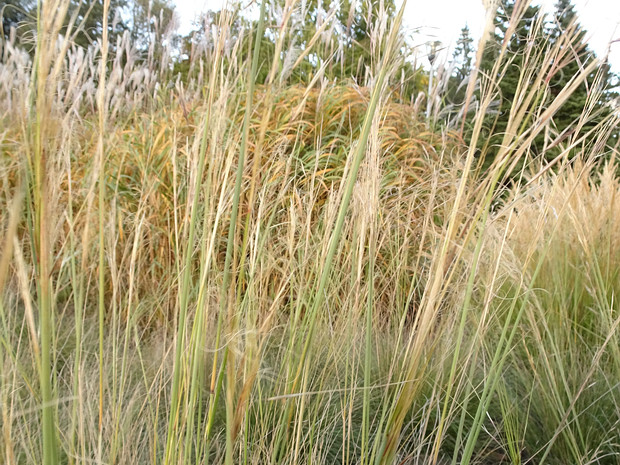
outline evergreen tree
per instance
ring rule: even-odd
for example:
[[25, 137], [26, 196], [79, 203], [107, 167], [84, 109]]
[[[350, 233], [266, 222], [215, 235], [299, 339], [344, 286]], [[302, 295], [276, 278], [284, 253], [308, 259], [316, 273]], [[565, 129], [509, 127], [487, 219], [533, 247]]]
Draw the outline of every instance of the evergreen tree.
[[456, 65], [455, 76], [459, 82], [463, 81], [470, 74], [472, 67], [473, 44], [473, 40], [471, 37], [469, 28], [466, 24], [461, 30], [461, 34], [457, 42], [453, 55], [453, 60]]
[[[371, 25], [381, 14], [386, 14], [391, 21], [396, 11], [394, 0], [385, 0], [381, 2], [374, 0], [345, 0], [340, 5], [338, 19], [342, 27], [343, 34], [341, 38], [345, 51], [344, 55], [347, 59], [344, 75], [353, 77], [357, 82], [362, 82], [366, 69], [371, 66], [371, 39], [370, 35]], [[381, 3], [383, 3], [383, 11], [381, 11]]]
[[[500, 0], [494, 21], [495, 28], [493, 36], [485, 48], [480, 68], [483, 73], [490, 74], [499, 58], [502, 47], [506, 43], [506, 55], [509, 61], [508, 67], [500, 70], [501, 76], [489, 76], [499, 84], [499, 100], [497, 106], [497, 113], [486, 118], [485, 130], [487, 136], [482, 138], [488, 145], [483, 162], [483, 166], [488, 166], [493, 160], [506, 131], [510, 112], [517, 90], [521, 74], [524, 67], [525, 51], [526, 47], [546, 47], [545, 41], [538, 36], [536, 43], [530, 43], [535, 22], [541, 13], [541, 6], [528, 5], [514, 28], [510, 37], [506, 37], [509, 30], [509, 24], [515, 13], [516, 0]], [[536, 146], [537, 141], [532, 145]]]
[[[344, 0], [339, 3], [336, 18], [338, 25], [335, 29], [334, 39], [342, 51], [335, 66], [330, 69], [328, 74], [331, 79], [351, 79], [361, 85], [365, 84], [367, 70], [372, 69], [373, 65], [373, 56], [371, 39], [372, 29], [378, 19], [387, 19], [388, 29], [393, 21], [397, 10], [395, 0]], [[396, 79], [400, 80], [398, 84], [394, 83], [402, 100], [407, 101], [425, 89], [423, 68], [417, 68], [405, 57], [413, 55], [413, 51], [405, 43], [401, 52], [403, 60], [399, 60], [400, 67], [394, 74]], [[330, 50], [325, 50], [325, 55], [318, 58], [326, 59]]]
[[[0, 0], [0, 11], [2, 15], [2, 33], [5, 39], [9, 39], [11, 28], [15, 28], [17, 43], [26, 49], [29, 53], [33, 54], [36, 33], [37, 9], [37, 2], [33, 0]], [[79, 46], [85, 47], [101, 37], [103, 24], [103, 0], [84, 1], [80, 0], [71, 0], [67, 13], [64, 19], [64, 24], [61, 30], [61, 34], [66, 33], [68, 25], [73, 15], [77, 15], [72, 32], [75, 31], [77, 26], [83, 26], [75, 36], [75, 43]], [[121, 9], [126, 6], [128, 2], [124, 0], [110, 0], [110, 6], [108, 14], [108, 33], [112, 36], [122, 33], [127, 27], [119, 13]]]
[[36, 20], [36, 16], [32, 17], [32, 13], [36, 8], [36, 0], [0, 0], [0, 15], [2, 19], [1, 23], [2, 29], [0, 38], [6, 40], [10, 37], [11, 29], [14, 28], [16, 32], [16, 39], [18, 43], [34, 43], [33, 29], [32, 26]]
[[146, 50], [152, 40], [160, 44], [168, 29], [172, 24], [174, 12], [174, 7], [169, 0], [131, 0], [130, 2], [126, 1], [125, 9], [129, 11], [130, 15], [130, 21], [128, 25], [133, 43], [141, 50]]
[[474, 53], [473, 43], [468, 26], [466, 24], [461, 30], [461, 34], [457, 42], [452, 58], [452, 67], [454, 67], [453, 73], [450, 77], [444, 97], [444, 113], [448, 120], [452, 120], [459, 112], [462, 107], [465, 98], [466, 90], [466, 80], [469, 76], [472, 70], [473, 60], [473, 51]]
[[[540, 7], [531, 5], [526, 8], [511, 37], [506, 37], [509, 19], [514, 13], [516, 0], [501, 0], [496, 14], [494, 36], [485, 49], [481, 66], [482, 73], [490, 73], [499, 56], [502, 45], [506, 45], [509, 65], [502, 76], [489, 76], [499, 83], [499, 101], [496, 115], [487, 116], [482, 139], [488, 144], [482, 166], [487, 166], [493, 161], [506, 130], [511, 107], [515, 98], [521, 74], [525, 66], [526, 47], [533, 47], [541, 52], [538, 56], [543, 60], [548, 60], [550, 55], [544, 52], [552, 49], [562, 37], [574, 37], [564, 56], [556, 58], [558, 62], [549, 74], [546, 81], [547, 86], [546, 101], [538, 104], [550, 104], [571, 80], [576, 75], [595, 58], [595, 54], [589, 50], [585, 41], [586, 31], [578, 24], [576, 12], [570, 0], [557, 0], [552, 24], [541, 34], [530, 35], [535, 21], [541, 13]], [[587, 101], [592, 95], [596, 72], [594, 72], [571, 96], [554, 115], [548, 140], [542, 133], [533, 141], [530, 152], [534, 156], [543, 152], [548, 160], [553, 159], [559, 153], [560, 147], [549, 149], [549, 142], [555, 141], [563, 132], [565, 136], [570, 135], [573, 124], [583, 113]], [[585, 134], [597, 124], [609, 115], [612, 110], [610, 102], [615, 95], [611, 91], [613, 75], [607, 74], [602, 86], [607, 89], [595, 106], [592, 119], [581, 129], [580, 135]], [[536, 63], [529, 63], [531, 68]]]
[[[146, 51], [152, 39], [160, 43], [166, 29], [171, 23], [173, 16], [173, 7], [169, 0], [110, 0], [110, 6], [108, 12], [108, 30], [111, 48], [115, 43], [113, 37], [129, 29], [133, 42], [139, 50]], [[9, 38], [11, 29], [15, 27], [16, 35], [16, 42], [32, 54], [34, 50], [36, 32], [37, 4], [36, 0], [0, 0], [0, 14], [2, 14], [2, 35], [5, 40]], [[104, 0], [71, 0], [60, 33], [65, 34], [72, 17], [76, 14], [76, 19], [72, 30], [72, 34], [80, 27], [74, 38], [74, 43], [79, 46], [86, 47], [101, 38], [103, 25], [103, 14]]]
[[[550, 99], [554, 99], [569, 82], [572, 77], [577, 74], [595, 58], [595, 54], [590, 50], [585, 42], [586, 32], [578, 22], [577, 14], [571, 0], [556, 0], [553, 19], [548, 30], [551, 43], [555, 43], [567, 30], [575, 29], [575, 38], [572, 42], [565, 57], [559, 60], [549, 81], [549, 87]], [[594, 89], [596, 73], [595, 71], [575, 91], [554, 117], [554, 123], [558, 134], [562, 133], [578, 119], [583, 112], [590, 94]], [[600, 98], [595, 104], [593, 117], [582, 130], [580, 134], [584, 134], [610, 114], [611, 108], [610, 103], [616, 94], [612, 92], [614, 76], [608, 72], [607, 66], [603, 70], [603, 91]]]
[[[240, 4], [233, 4], [229, 7], [218, 11], [209, 10], [201, 14], [194, 23], [194, 29], [186, 35], [180, 38], [180, 59], [175, 62], [174, 74], [180, 74], [181, 78], [185, 80], [199, 71], [197, 64], [196, 54], [204, 53], [207, 57], [214, 52], [215, 45], [212, 40], [212, 29], [217, 30], [216, 37], [222, 33], [219, 28], [224, 18], [229, 18], [224, 21], [230, 21], [227, 32], [227, 42], [231, 44], [241, 40], [237, 54], [233, 57], [227, 54], [222, 58], [227, 66], [232, 64], [231, 57], [235, 63], [251, 63], [253, 50], [252, 44], [255, 39], [255, 32], [258, 25], [258, 20], [249, 19], [238, 13]], [[275, 51], [274, 35], [267, 27], [262, 38], [256, 82], [262, 84], [266, 81]], [[275, 19], [266, 23], [277, 24]]]
[[[381, 13], [388, 15], [388, 28], [396, 11], [395, 0], [348, 0], [329, 6], [336, 9], [330, 24], [324, 29], [326, 33], [312, 45], [312, 50], [292, 72], [292, 82], [309, 82], [320, 65], [328, 60], [330, 64], [325, 70], [325, 76], [332, 81], [342, 81], [351, 79], [361, 85], [365, 84], [367, 69], [372, 68], [371, 31], [374, 23]], [[287, 61], [289, 49], [297, 49], [297, 53], [305, 52], [316, 32], [330, 12], [325, 9], [329, 3], [324, 0], [309, 0], [303, 3], [303, 10], [294, 11], [285, 32], [286, 36], [282, 54], [282, 62]], [[284, 10], [285, 0], [267, 0], [270, 4], [267, 22], [260, 53], [260, 66], [257, 77], [258, 84], [265, 82], [275, 51], [275, 41], [281, 32], [279, 28]], [[402, 50], [401, 68], [394, 74], [393, 88], [398, 90], [401, 99], [407, 101], [424, 88], [421, 70], [404, 58], [410, 51], [405, 46]], [[184, 57], [177, 64], [176, 70], [186, 76], [190, 71], [190, 57], [192, 48], [205, 37], [203, 29], [206, 25], [218, 25], [220, 12], [208, 11], [203, 18], [198, 27], [182, 40], [181, 53]], [[239, 62], [248, 59], [250, 50], [248, 41], [254, 40], [254, 35], [248, 32], [256, 27], [255, 21], [244, 18], [238, 11], [234, 11], [231, 32], [233, 40], [241, 36], [242, 30], [244, 42], [240, 48]], [[238, 7], [233, 1], [232, 8]]]
[[[324, 0], [307, 0], [304, 5], [300, 19], [302, 23], [294, 25], [292, 39], [297, 46], [304, 48], [314, 35], [320, 24], [328, 15], [328, 9], [335, 8], [334, 26], [328, 41], [322, 41], [314, 47], [313, 59], [315, 63], [311, 63], [309, 58], [296, 73], [312, 73], [317, 63], [332, 58], [334, 51], [340, 51], [332, 61], [333, 65], [326, 71], [329, 78], [352, 79], [362, 85], [366, 76], [366, 70], [372, 66], [372, 58], [371, 29], [380, 15], [388, 15], [388, 25], [396, 13], [395, 0], [345, 0], [332, 4]], [[284, 0], [274, 0], [278, 3], [284, 4]]]

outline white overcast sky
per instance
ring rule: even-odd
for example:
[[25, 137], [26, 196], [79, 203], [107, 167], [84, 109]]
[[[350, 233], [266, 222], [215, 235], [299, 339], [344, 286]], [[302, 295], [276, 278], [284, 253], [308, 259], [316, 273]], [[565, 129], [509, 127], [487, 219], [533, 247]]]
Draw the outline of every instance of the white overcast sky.
[[[404, 20], [407, 28], [420, 28], [419, 42], [435, 38], [451, 48], [458, 38], [461, 28], [467, 23], [473, 36], [477, 40], [481, 34], [484, 22], [483, 0], [408, 0]], [[618, 40], [611, 44], [610, 62], [616, 72], [620, 72], [620, 0], [573, 0], [579, 15], [580, 22], [589, 34], [589, 46], [600, 58], [607, 52], [609, 41]], [[197, 14], [208, 9], [219, 10], [227, 0], [175, 0], [179, 17], [181, 32], [189, 31], [192, 21]], [[542, 4], [546, 11], [552, 11], [554, 0], [538, 0], [533, 3]], [[248, 0], [243, 3], [252, 3]]]

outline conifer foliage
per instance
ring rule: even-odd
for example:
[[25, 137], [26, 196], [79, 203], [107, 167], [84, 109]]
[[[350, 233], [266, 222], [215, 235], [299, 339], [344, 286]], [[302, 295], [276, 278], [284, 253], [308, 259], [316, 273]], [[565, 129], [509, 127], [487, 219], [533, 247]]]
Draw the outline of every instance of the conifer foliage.
[[[484, 167], [490, 165], [504, 136], [515, 95], [527, 70], [542, 64], [534, 60], [549, 60], [549, 52], [563, 36], [574, 37], [567, 46], [562, 47], [564, 54], [553, 57], [555, 62], [545, 80], [547, 85], [538, 97], [549, 105], [580, 71], [598, 57], [589, 49], [586, 42], [587, 32], [579, 23], [575, 7], [570, 0], [557, 0], [553, 15], [545, 17], [540, 6], [531, 4], [524, 7], [524, 3], [517, 0], [500, 0], [494, 22], [495, 29], [492, 40], [486, 45], [480, 69], [484, 73], [490, 73], [505, 46], [505, 56], [509, 64], [501, 69], [500, 76], [488, 76], [499, 81], [497, 105], [487, 118], [485, 159], [481, 161]], [[532, 156], [544, 153], [548, 162], [554, 158], [560, 149], [559, 145], [587, 134], [591, 129], [607, 120], [613, 111], [615, 76], [608, 71], [608, 66], [603, 62], [577, 89], [555, 114], [549, 132], [536, 138], [532, 145]], [[583, 112], [592, 113], [593, 117], [589, 119], [587, 124], [574, 128]], [[510, 18], [514, 16], [517, 8], [524, 8], [519, 13], [519, 20], [515, 28], [509, 28]], [[551, 145], [558, 146], [555, 151], [546, 149]], [[609, 144], [618, 136], [610, 134]], [[528, 62], [524, 63], [524, 56], [529, 56]], [[542, 28], [542, 35], [534, 30]], [[538, 50], [534, 55], [531, 49]]]
[[[557, 72], [550, 77], [549, 82], [550, 98], [553, 99], [569, 83], [570, 79], [592, 60], [597, 57], [587, 45], [587, 32], [579, 23], [579, 19], [575, 7], [570, 0], [557, 0], [554, 13], [549, 24], [549, 41], [553, 42], [559, 40], [560, 36], [568, 31], [576, 30], [576, 39], [568, 50], [566, 56], [558, 60]], [[617, 78], [610, 73], [607, 63], [603, 63], [598, 73], [592, 73], [588, 78], [568, 100], [563, 107], [562, 111], [553, 119], [559, 134], [565, 131], [568, 137], [569, 128], [582, 114], [588, 105], [588, 100], [593, 97], [592, 110], [595, 114], [580, 132], [588, 131], [607, 117], [611, 110], [612, 101], [617, 94], [612, 90], [617, 86]]]

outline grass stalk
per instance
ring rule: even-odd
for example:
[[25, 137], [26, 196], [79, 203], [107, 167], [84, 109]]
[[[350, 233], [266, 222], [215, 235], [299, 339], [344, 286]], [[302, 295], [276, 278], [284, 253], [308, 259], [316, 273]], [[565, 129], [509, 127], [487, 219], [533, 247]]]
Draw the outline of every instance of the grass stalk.
[[98, 259], [98, 310], [99, 332], [99, 397], [98, 450], [100, 455], [102, 451], [104, 403], [104, 381], [105, 373], [104, 361], [105, 355], [104, 342], [105, 320], [106, 307], [105, 300], [105, 193], [106, 176], [105, 171], [105, 152], [104, 137], [106, 129], [106, 84], [108, 49], [109, 45], [108, 32], [108, 13], [110, 5], [110, 0], [104, 0], [103, 7], [102, 36], [99, 70], [99, 85], [97, 95], [98, 121], [99, 132], [97, 142], [98, 168], [99, 177], [98, 182], [98, 216], [99, 236], [98, 248], [99, 252]]
[[[229, 228], [228, 233], [222, 285], [220, 299], [220, 317], [225, 314], [228, 306], [228, 322], [231, 336], [237, 329], [238, 315], [235, 314], [235, 307], [229, 299], [236, 297], [231, 286], [232, 272], [232, 260], [235, 249], [235, 242], [237, 222], [244, 170], [247, 153], [250, 121], [253, 109], [252, 105], [260, 55], [260, 51], [264, 30], [266, 6], [266, 1], [262, 0], [261, 3], [251, 66], [248, 76], [248, 81], [246, 103], [238, 162], [236, 174]], [[227, 365], [226, 404], [226, 465], [234, 464], [235, 428], [235, 408], [236, 366], [234, 353], [230, 353], [228, 342], [224, 350], [228, 355]]]

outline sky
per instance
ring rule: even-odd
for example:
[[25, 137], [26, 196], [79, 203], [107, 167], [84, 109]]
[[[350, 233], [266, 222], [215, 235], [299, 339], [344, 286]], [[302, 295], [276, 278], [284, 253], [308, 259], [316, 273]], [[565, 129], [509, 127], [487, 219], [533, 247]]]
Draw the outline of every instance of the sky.
[[[445, 53], [450, 53], [460, 34], [461, 28], [467, 24], [473, 37], [477, 41], [482, 33], [485, 13], [482, 0], [408, 0], [404, 19], [405, 27], [419, 30], [420, 34], [416, 36], [416, 43], [422, 43], [433, 40], [440, 40], [446, 47]], [[610, 41], [618, 40], [610, 46], [609, 60], [615, 72], [620, 72], [620, 0], [572, 0], [579, 15], [580, 24], [588, 31], [588, 45], [600, 58], [607, 53]], [[176, 0], [181, 32], [190, 31], [192, 21], [197, 14], [208, 9], [219, 10], [227, 0]], [[533, 3], [541, 4], [546, 11], [553, 11], [554, 0], [538, 0]]]

